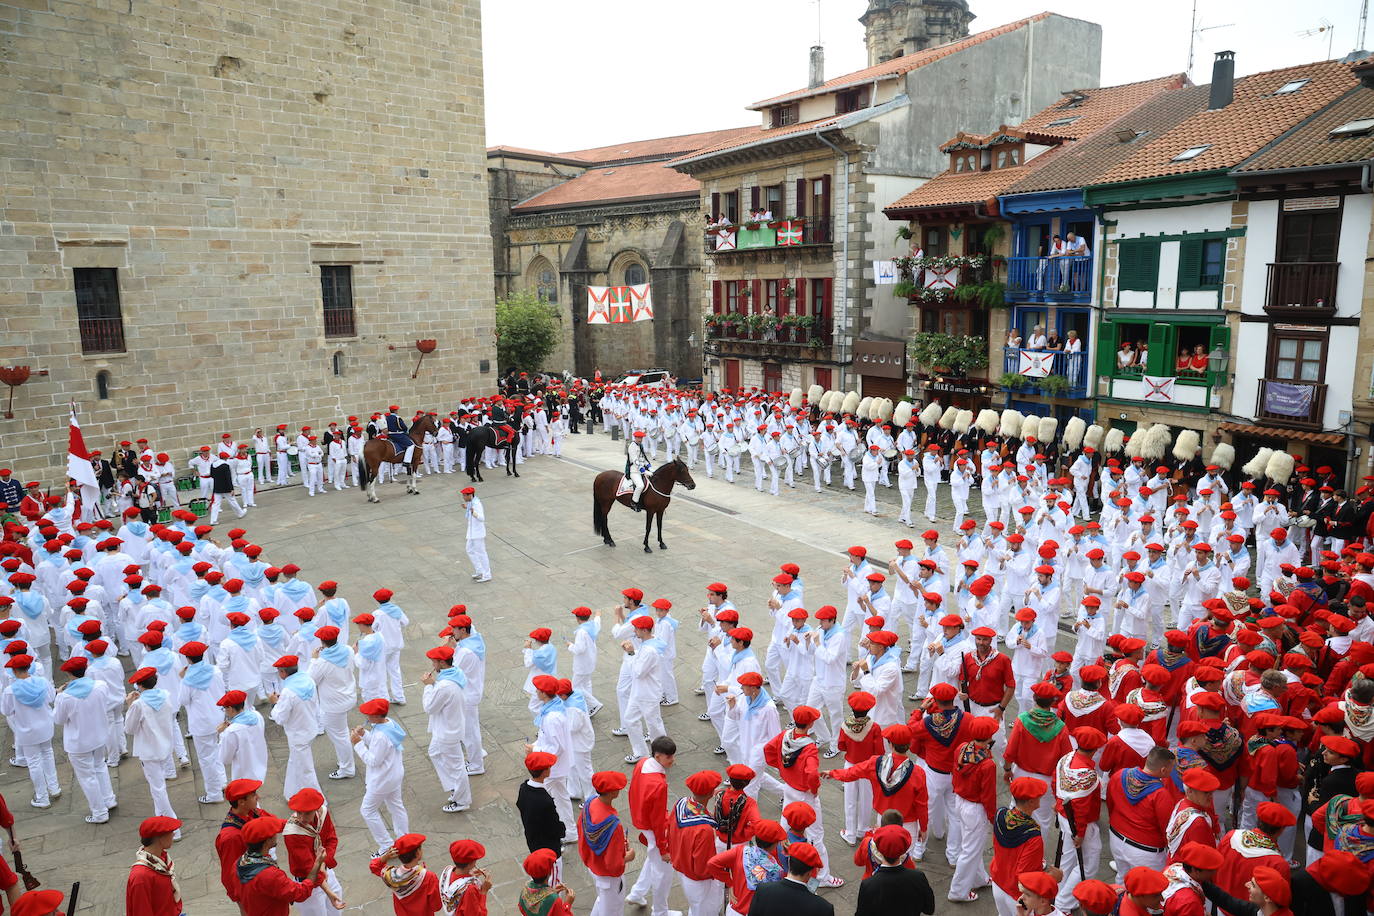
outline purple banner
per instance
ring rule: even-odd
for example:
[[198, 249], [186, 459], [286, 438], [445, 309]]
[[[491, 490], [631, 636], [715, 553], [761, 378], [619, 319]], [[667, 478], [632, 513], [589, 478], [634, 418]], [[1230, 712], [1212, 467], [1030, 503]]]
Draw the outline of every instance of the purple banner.
[[1280, 382], [1268, 381], [1265, 385], [1265, 390], [1263, 407], [1266, 413], [1298, 418], [1307, 417], [1310, 413], [1315, 388], [1311, 386], [1289, 384]]

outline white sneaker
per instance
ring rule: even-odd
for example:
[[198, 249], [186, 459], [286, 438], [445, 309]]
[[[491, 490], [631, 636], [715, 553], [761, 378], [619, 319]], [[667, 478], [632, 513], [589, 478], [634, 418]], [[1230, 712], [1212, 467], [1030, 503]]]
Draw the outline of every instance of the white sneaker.
[[638, 897], [631, 895], [627, 895], [625, 899], [625, 903], [632, 904], [638, 906], [647, 906], [648, 904], [646, 898]]

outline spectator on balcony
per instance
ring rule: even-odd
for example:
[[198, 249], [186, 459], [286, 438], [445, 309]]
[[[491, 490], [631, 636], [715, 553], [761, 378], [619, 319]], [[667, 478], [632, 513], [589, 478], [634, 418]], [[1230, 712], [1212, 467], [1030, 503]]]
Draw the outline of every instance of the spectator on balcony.
[[1005, 346], [1007, 348], [1015, 348], [1019, 349], [1022, 345], [1022, 336], [1020, 331], [1012, 326], [1008, 331]]
[[1190, 367], [1191, 355], [1188, 347], [1181, 347], [1176, 362], [1176, 375], [1183, 376], [1190, 374]]
[[1199, 377], [1204, 377], [1209, 367], [1207, 350], [1204, 345], [1200, 344], [1194, 346], [1192, 355], [1189, 361], [1189, 365], [1190, 373]]
[[1090, 251], [1087, 244], [1086, 239], [1072, 231], [1069, 231], [1064, 246], [1064, 252], [1065, 256], [1076, 257], [1086, 257], [1090, 256]]
[[1036, 350], [1045, 350], [1047, 347], [1047, 339], [1042, 325], [1036, 325], [1033, 328], [1027, 344], [1027, 349]]
[[1144, 339], [1139, 339], [1136, 344], [1136, 352], [1137, 354], [1135, 363], [1136, 367], [1143, 371], [1147, 364], [1148, 356], [1147, 341]]
[[1081, 377], [1082, 365], [1082, 353], [1083, 343], [1076, 330], [1071, 328], [1067, 333], [1064, 345], [1065, 359], [1065, 373], [1069, 379], [1076, 381]]
[[1131, 369], [1137, 367], [1137, 355], [1130, 340], [1123, 340], [1117, 354], [1118, 369]]
[[1058, 352], [1064, 351], [1064, 343], [1059, 339], [1057, 331], [1052, 330], [1048, 332], [1044, 349], [1049, 351]]
[[1059, 234], [1053, 235], [1045, 253], [1046, 260], [1042, 264], [1040, 289], [1058, 290], [1063, 270], [1057, 262], [1057, 259], [1064, 257], [1067, 253], [1063, 238]]
[[763, 318], [763, 340], [767, 342], [773, 342], [777, 340], [777, 317], [773, 307], [769, 304], [765, 304], [761, 314]]

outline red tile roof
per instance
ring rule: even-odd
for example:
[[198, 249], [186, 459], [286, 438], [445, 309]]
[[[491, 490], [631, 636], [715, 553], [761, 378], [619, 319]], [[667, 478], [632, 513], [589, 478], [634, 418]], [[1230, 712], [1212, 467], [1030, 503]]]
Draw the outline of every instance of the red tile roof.
[[[1064, 98], [1018, 125], [1019, 130], [1029, 133], [1037, 133], [1072, 139], [1080, 139], [1095, 133], [1125, 113], [1135, 109], [1164, 91], [1179, 88], [1189, 84], [1186, 74], [1176, 73], [1154, 79], [1108, 87], [1080, 90], [1075, 93], [1066, 93]], [[1056, 122], [1073, 118], [1068, 125], [1050, 126]], [[1084, 98], [1076, 105], [1072, 104], [1075, 96]]]
[[756, 110], [785, 102], [835, 91], [846, 87], [871, 83], [875, 79], [893, 78], [988, 40], [1024, 27], [1032, 23], [1046, 19], [1052, 14], [1047, 11], [948, 43], [936, 46], [828, 80], [817, 87], [797, 90], [754, 103], [750, 108]]
[[[1029, 163], [1015, 167], [983, 171], [958, 173], [944, 172], [883, 209], [891, 215], [899, 211], [959, 206], [986, 202], [996, 197], [1015, 181], [1026, 176], [1038, 160], [1033, 160]], [[1052, 151], [1041, 154], [1037, 159], [1052, 155]]]
[[713, 146], [759, 132], [760, 128], [756, 125], [747, 126], [647, 140], [626, 142], [560, 154], [566, 157], [595, 162], [606, 162], [646, 158], [667, 158]]
[[1332, 135], [1332, 130], [1351, 121], [1374, 118], [1374, 89], [1360, 87], [1352, 90], [1278, 141], [1245, 162], [1237, 171], [1241, 173], [1279, 169], [1289, 169], [1365, 162], [1374, 157], [1374, 134], [1359, 136]]
[[791, 135], [804, 133], [834, 124], [842, 119], [843, 115], [834, 115], [821, 119], [770, 129], [756, 128], [750, 133], [746, 133], [739, 137], [693, 151], [673, 160], [674, 163], [703, 156], [773, 141]]
[[513, 212], [523, 212], [581, 206], [597, 203], [678, 196], [696, 198], [700, 192], [700, 182], [670, 168], [662, 160], [593, 169], [534, 196], [513, 207]]
[[[1100, 183], [1112, 183], [1232, 168], [1289, 129], [1357, 84], [1348, 64], [1337, 61], [1324, 61], [1250, 75], [1236, 80], [1233, 101], [1222, 109], [1200, 111], [1137, 149], [1132, 155], [1101, 176]], [[1274, 91], [1290, 81], [1307, 78], [1311, 81], [1294, 92], [1275, 96]], [[1171, 161], [1181, 152], [1200, 145], [1209, 147], [1201, 154], [1184, 161]]]

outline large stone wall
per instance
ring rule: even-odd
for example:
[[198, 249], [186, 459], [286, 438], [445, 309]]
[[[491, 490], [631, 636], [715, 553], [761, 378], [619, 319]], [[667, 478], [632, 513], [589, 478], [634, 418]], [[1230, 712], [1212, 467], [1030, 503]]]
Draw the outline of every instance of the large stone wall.
[[[87, 442], [93, 449], [139, 433], [184, 461], [185, 451], [226, 431], [245, 438], [255, 426], [316, 424], [394, 404], [447, 410], [461, 394], [491, 391], [495, 382], [490, 225], [484, 164], [479, 0], [89, 0], [0, 1], [0, 93], [5, 99], [0, 137], [0, 365], [31, 365], [36, 375], [16, 393], [13, 419], [0, 419], [5, 461], [25, 476], [53, 476], [65, 462], [67, 402], [80, 401]], [[117, 267], [126, 353], [82, 355], [73, 285], [74, 267]], [[344, 340], [324, 337], [319, 265], [323, 263], [352, 265], [358, 333]], [[439, 344], [412, 381], [419, 338], [434, 338]], [[96, 399], [96, 375], [108, 372], [109, 399]]]

